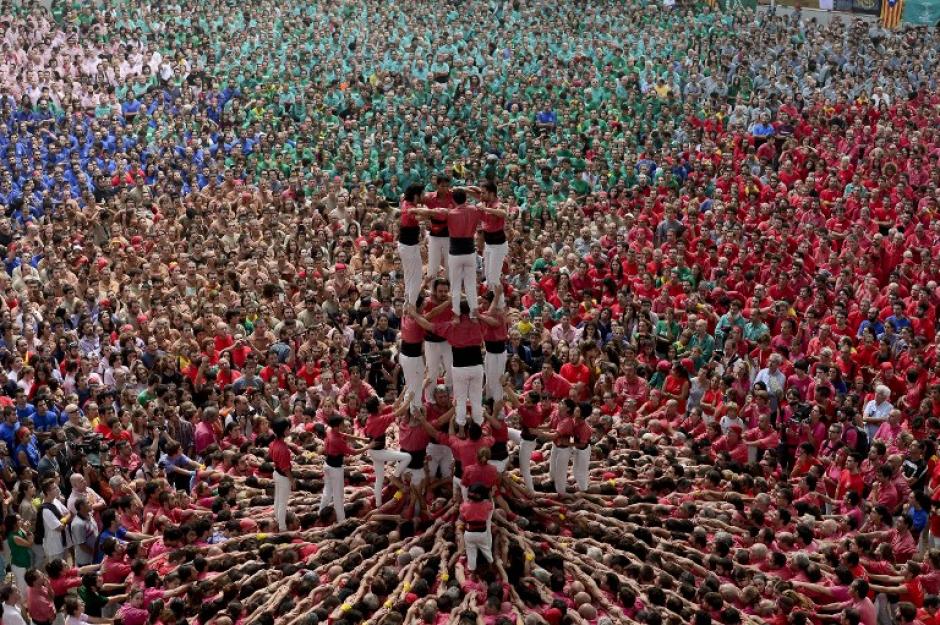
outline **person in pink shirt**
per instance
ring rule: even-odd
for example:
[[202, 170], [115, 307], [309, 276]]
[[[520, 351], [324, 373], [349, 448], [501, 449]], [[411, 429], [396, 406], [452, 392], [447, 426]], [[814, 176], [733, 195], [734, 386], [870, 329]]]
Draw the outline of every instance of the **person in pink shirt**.
[[48, 576], [42, 571], [38, 569], [29, 569], [25, 575], [25, 580], [28, 587], [27, 598], [27, 605], [30, 616], [35, 625], [51, 625], [56, 617], [55, 595]]
[[[877, 610], [876, 606], [868, 597], [870, 587], [867, 581], [861, 579], [857, 579], [850, 584], [849, 589], [850, 598], [845, 601], [817, 606], [820, 613], [819, 617], [825, 619], [832, 619], [840, 616], [831, 613], [853, 610], [857, 616], [859, 625], [878, 625]], [[855, 619], [850, 618], [849, 622]]]

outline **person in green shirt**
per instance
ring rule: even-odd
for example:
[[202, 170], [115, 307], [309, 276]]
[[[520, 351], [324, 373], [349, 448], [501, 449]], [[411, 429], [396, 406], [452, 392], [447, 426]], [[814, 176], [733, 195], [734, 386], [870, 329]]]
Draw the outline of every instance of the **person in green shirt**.
[[25, 598], [27, 589], [25, 576], [27, 571], [32, 565], [32, 549], [34, 542], [32, 531], [23, 527], [21, 519], [18, 514], [13, 513], [8, 515], [4, 520], [7, 542], [10, 552], [10, 562], [16, 584]]

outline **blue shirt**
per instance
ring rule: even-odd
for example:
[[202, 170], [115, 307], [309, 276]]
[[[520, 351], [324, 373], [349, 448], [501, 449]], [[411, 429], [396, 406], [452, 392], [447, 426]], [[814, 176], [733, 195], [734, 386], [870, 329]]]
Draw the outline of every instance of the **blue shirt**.
[[16, 407], [16, 413], [19, 420], [31, 419], [36, 411], [35, 406], [27, 402], [22, 408]]
[[764, 137], [773, 135], [775, 131], [773, 126], [768, 124], [755, 123], [751, 128], [751, 135], [758, 137]]
[[36, 469], [37, 466], [40, 459], [40, 453], [34, 436], [31, 436], [28, 441], [17, 446], [14, 453], [13, 458], [14, 465], [18, 467], [21, 465], [19, 458], [20, 452], [25, 453], [27, 463], [32, 469]]
[[898, 332], [904, 328], [909, 328], [913, 326], [909, 318], [905, 317], [899, 318], [893, 315], [887, 318], [886, 322], [893, 324], [896, 331]]
[[536, 120], [538, 123], [547, 124], [557, 124], [557, 114], [552, 110], [548, 110], [537, 113]]
[[95, 550], [94, 563], [99, 564], [103, 559], [104, 555], [101, 548], [106, 538], [114, 537], [118, 540], [124, 540], [127, 533], [127, 530], [123, 527], [119, 526], [117, 532], [112, 532], [106, 529], [100, 532], [98, 541]]
[[880, 337], [884, 332], [884, 326], [879, 320], [872, 321], [866, 319], [861, 322], [856, 336], [861, 336], [867, 328], [871, 327], [874, 332], [876, 337]]
[[47, 409], [44, 414], [40, 415], [37, 410], [32, 416], [33, 425], [36, 431], [47, 432], [64, 424], [64, 422], [56, 411]]
[[0, 425], [0, 440], [3, 440], [12, 454], [15, 447], [15, 434], [20, 429], [21, 425], [19, 421], [11, 425], [5, 422]]

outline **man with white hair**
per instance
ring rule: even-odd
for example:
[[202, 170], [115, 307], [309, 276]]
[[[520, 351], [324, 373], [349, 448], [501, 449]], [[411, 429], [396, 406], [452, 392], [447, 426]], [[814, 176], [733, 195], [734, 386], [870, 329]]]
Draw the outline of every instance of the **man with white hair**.
[[767, 367], [759, 371], [754, 381], [755, 384], [759, 382], [764, 384], [769, 395], [771, 411], [776, 411], [778, 406], [779, 401], [782, 397], [786, 381], [786, 376], [780, 368], [783, 359], [780, 354], [774, 353], [769, 357]]
[[882, 424], [887, 421], [894, 407], [890, 402], [891, 390], [885, 385], [878, 385], [875, 389], [875, 398], [867, 402], [863, 410], [863, 419], [869, 439], [872, 439]]
[[70, 477], [70, 482], [72, 490], [67, 501], [67, 508], [73, 515], [77, 512], [76, 507], [76, 503], [80, 498], [85, 500], [93, 514], [96, 514], [107, 507], [107, 502], [88, 485], [84, 476], [78, 473], [73, 473]]

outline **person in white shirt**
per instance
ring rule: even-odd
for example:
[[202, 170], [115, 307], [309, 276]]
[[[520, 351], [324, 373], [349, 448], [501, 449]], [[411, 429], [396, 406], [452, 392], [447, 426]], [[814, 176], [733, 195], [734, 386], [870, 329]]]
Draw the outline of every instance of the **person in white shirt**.
[[23, 597], [19, 589], [13, 584], [9, 583], [0, 584], [0, 601], [2, 601], [3, 609], [2, 619], [3, 625], [27, 625], [27, 621], [24, 618], [20, 606]]
[[[67, 527], [71, 514], [59, 497], [60, 489], [56, 480], [48, 480], [43, 486], [44, 501], [40, 509], [40, 518], [36, 521], [43, 523], [43, 530], [44, 534], [42, 546], [46, 561], [50, 561], [56, 558], [64, 558], [67, 549], [70, 545], [70, 538], [67, 531]], [[5, 619], [3, 624], [8, 625]]]
[[769, 357], [767, 367], [759, 371], [754, 381], [755, 384], [759, 382], [763, 383], [767, 391], [770, 398], [771, 410], [775, 411], [781, 398], [782, 398], [786, 381], [786, 376], [780, 369], [782, 362], [782, 357], [775, 353]]
[[890, 402], [891, 391], [886, 385], [878, 385], [875, 389], [875, 398], [869, 401], [864, 407], [862, 416], [870, 441], [881, 425], [887, 421], [894, 407]]

